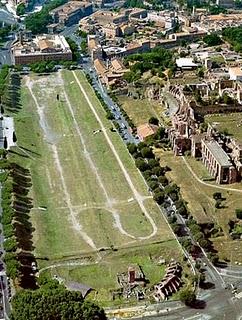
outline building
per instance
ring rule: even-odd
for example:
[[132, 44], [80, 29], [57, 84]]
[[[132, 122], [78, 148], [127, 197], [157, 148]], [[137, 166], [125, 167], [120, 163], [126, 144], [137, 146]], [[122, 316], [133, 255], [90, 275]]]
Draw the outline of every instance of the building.
[[86, 16], [91, 15], [93, 11], [92, 4], [88, 2], [74, 1], [69, 1], [63, 5], [56, 8], [50, 11], [50, 14], [52, 18], [54, 23], [57, 23], [63, 26], [70, 26], [79, 22], [80, 19]]
[[198, 65], [195, 63], [194, 63], [192, 58], [179, 58], [177, 59], [176, 60], [176, 64], [178, 68], [183, 69], [193, 69], [197, 68]]
[[12, 46], [11, 50], [14, 64], [29, 64], [42, 61], [70, 60], [72, 60], [72, 52], [64, 36], [60, 35], [41, 35], [37, 36], [31, 40], [25, 41], [20, 34], [20, 39]]
[[149, 40], [145, 39], [137, 40], [131, 42], [126, 46], [126, 50], [125, 54], [128, 55], [137, 53], [141, 53], [150, 51], [151, 47], [151, 44]]
[[233, 67], [229, 68], [230, 81], [231, 80], [242, 81], [242, 68], [240, 67]]
[[103, 26], [109, 24], [116, 24], [118, 25], [124, 22], [128, 22], [129, 17], [127, 13], [128, 12], [123, 12], [119, 13], [110, 11], [99, 10], [92, 14], [91, 18], [95, 20], [98, 24], [103, 25]]
[[174, 261], [170, 263], [166, 269], [166, 273], [164, 277], [158, 284], [154, 286], [154, 292], [153, 296], [156, 301], [158, 302], [162, 300], [165, 300], [174, 293], [176, 293], [181, 285], [182, 284], [181, 279], [182, 268], [178, 262]]
[[140, 141], [144, 141], [147, 137], [154, 135], [157, 131], [159, 127], [155, 125], [147, 123], [142, 125], [141, 125], [137, 127], [137, 134], [140, 140]]
[[235, 1], [233, 0], [216, 0], [216, 5], [221, 6], [219, 7], [229, 8], [233, 8], [235, 5]]
[[120, 27], [115, 24], [108, 24], [104, 26], [102, 26], [102, 30], [106, 37], [106, 38], [111, 39], [115, 39], [113, 38], [117, 37], [121, 35], [121, 32]]
[[237, 173], [236, 169], [233, 165], [229, 156], [223, 149], [215, 139], [211, 138], [207, 139], [201, 139], [201, 146], [202, 160], [204, 164], [208, 170], [211, 176], [215, 178], [216, 182], [220, 184], [225, 183], [229, 184], [237, 181]]

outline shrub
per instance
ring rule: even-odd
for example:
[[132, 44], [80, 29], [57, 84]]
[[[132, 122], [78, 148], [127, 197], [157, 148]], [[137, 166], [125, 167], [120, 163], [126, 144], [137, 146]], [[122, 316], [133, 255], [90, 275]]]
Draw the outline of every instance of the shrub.
[[150, 123], [148, 124], [159, 125], [159, 120], [155, 117], [151, 117], [148, 122]]
[[213, 193], [213, 196], [214, 200], [217, 200], [222, 198], [222, 196], [221, 192], [217, 192]]
[[242, 219], [242, 209], [236, 209], [235, 212], [236, 216], [238, 219]]
[[137, 168], [141, 171], [145, 171], [149, 169], [149, 167], [147, 163], [141, 158], [139, 158], [135, 160], [135, 164]]

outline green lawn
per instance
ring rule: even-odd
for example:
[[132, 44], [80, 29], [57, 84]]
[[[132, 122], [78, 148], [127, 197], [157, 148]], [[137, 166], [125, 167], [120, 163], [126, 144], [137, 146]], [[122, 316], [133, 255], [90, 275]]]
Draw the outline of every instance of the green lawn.
[[161, 115], [164, 110], [162, 106], [159, 102], [151, 101], [147, 99], [135, 99], [131, 97], [123, 96], [118, 96], [118, 98], [121, 103], [123, 108], [127, 113], [132, 120], [136, 127], [140, 125], [148, 122], [149, 118], [154, 117], [155, 117], [161, 120]]
[[[65, 71], [47, 76], [40, 76], [32, 75], [24, 78], [22, 89], [22, 110], [15, 117], [16, 131], [18, 139], [18, 147], [13, 149], [11, 159], [31, 169], [33, 183], [32, 194], [34, 205], [31, 215], [34, 229], [33, 235], [34, 239], [35, 252], [38, 258], [48, 257], [50, 265], [52, 260], [65, 259], [71, 256], [76, 257], [104, 247], [126, 247], [131, 243], [145, 244], [157, 240], [168, 240], [173, 238], [171, 233], [157, 206], [151, 198], [143, 201], [158, 229], [156, 234], [149, 238], [154, 229], [142, 211], [119, 165], [102, 132], [94, 134], [100, 127], [85, 98], [81, 92], [72, 72]], [[92, 89], [81, 72], [75, 72], [79, 79], [105, 126], [106, 131], [115, 147], [135, 187], [142, 197], [150, 196], [141, 174], [136, 169], [133, 161], [117, 133], [110, 131], [111, 123], [105, 117], [105, 112], [96, 97]], [[39, 206], [47, 206], [47, 211], [40, 210]], [[90, 239], [94, 242], [96, 249], [90, 244]], [[60, 94], [60, 102], [56, 98], [56, 94]], [[27, 84], [32, 88], [33, 98]]]
[[205, 117], [205, 121], [208, 123], [215, 125], [218, 130], [221, 131], [227, 131], [229, 135], [230, 135], [241, 142], [242, 142], [242, 114], [240, 113], [230, 113], [232, 114], [227, 114], [209, 115]]
[[[171, 258], [181, 261], [181, 252], [177, 248], [177, 244], [173, 239], [171, 241], [163, 243], [152, 244], [141, 247], [134, 247], [127, 250], [125, 248], [104, 256], [100, 263], [77, 267], [67, 267], [69, 268], [57, 267], [51, 270], [51, 274], [61, 276], [66, 280], [73, 280], [88, 285], [94, 289], [96, 292], [89, 297], [95, 299], [104, 306], [113, 305], [123, 303], [125, 302], [118, 299], [116, 301], [112, 301], [111, 296], [111, 291], [119, 288], [117, 280], [117, 273], [126, 272], [129, 266], [133, 264], [140, 265], [146, 277], [149, 281], [147, 286], [148, 288], [157, 283], [162, 279], [165, 271], [165, 265], [157, 265], [160, 257], [165, 258], [167, 264]], [[138, 303], [135, 299], [132, 303]]]

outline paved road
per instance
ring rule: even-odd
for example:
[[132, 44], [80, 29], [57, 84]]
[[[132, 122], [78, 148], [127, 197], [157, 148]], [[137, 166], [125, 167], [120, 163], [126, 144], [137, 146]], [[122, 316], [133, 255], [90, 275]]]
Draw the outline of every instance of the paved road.
[[8, 24], [12, 24], [16, 23], [16, 20], [12, 13], [9, 12], [5, 9], [7, 8], [0, 8], [0, 22], [4, 22]]
[[89, 59], [90, 58], [85, 58], [83, 64], [83, 68], [86, 73], [89, 74], [92, 79], [93, 83], [93, 88], [100, 93], [104, 101], [109, 108], [112, 113], [113, 113], [115, 120], [119, 125], [121, 129], [121, 137], [124, 139], [125, 143], [134, 143], [136, 144], [140, 142], [138, 138], [134, 136], [131, 132], [132, 131], [124, 117], [123, 117], [121, 112], [118, 106], [117, 105], [109, 96], [106, 89], [101, 83]]
[[[6, 64], [11, 65], [11, 57], [10, 48], [13, 40], [8, 40], [10, 41], [7, 41], [3, 47], [4, 48], [0, 48], [0, 66]], [[16, 20], [12, 14], [5, 9], [1, 8], [0, 9], [0, 22], [4, 22], [8, 24], [12, 24], [16, 23]]]

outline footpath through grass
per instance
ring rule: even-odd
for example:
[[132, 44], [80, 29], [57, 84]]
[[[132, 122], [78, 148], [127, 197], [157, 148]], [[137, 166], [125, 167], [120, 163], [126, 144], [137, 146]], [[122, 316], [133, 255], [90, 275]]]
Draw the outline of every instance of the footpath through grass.
[[[46, 76], [31, 75], [23, 80], [22, 93], [22, 110], [15, 117], [16, 129], [18, 140], [18, 147], [12, 150], [11, 159], [31, 169], [33, 184], [32, 194], [34, 205], [32, 212], [32, 220], [34, 227], [34, 244], [37, 257], [55, 260], [86, 253], [89, 254], [93, 249], [81, 235], [81, 231], [85, 232], [93, 241], [97, 248], [121, 246], [126, 246], [130, 243], [147, 243], [155, 241], [173, 239], [172, 235], [158, 208], [152, 199], [143, 200], [151, 216], [158, 228], [157, 234], [153, 238], [148, 238], [152, 231], [152, 226], [141, 210], [113, 154], [108, 145], [102, 132], [97, 132], [100, 128], [76, 82], [73, 73], [65, 71], [61, 74], [57, 73]], [[109, 136], [112, 141], [136, 188], [142, 197], [150, 197], [143, 180], [127, 150], [117, 133], [110, 131], [111, 123], [105, 117], [105, 113], [90, 86], [81, 72], [76, 72], [83, 86], [104, 124]], [[95, 169], [91, 167], [89, 157], [93, 162]], [[141, 241], [136, 237], [148, 237]], [[59, 102], [56, 98], [58, 93], [60, 97]], [[80, 131], [76, 130], [76, 124]], [[45, 211], [40, 207], [46, 207]]]
[[[33, 185], [31, 194], [34, 207], [31, 211], [31, 218], [34, 229], [33, 233], [34, 251], [40, 268], [52, 265], [61, 261], [65, 263], [64, 267], [51, 269], [52, 274], [58, 274], [68, 280], [76, 280], [91, 286], [98, 291], [95, 298], [106, 306], [110, 301], [110, 290], [117, 288], [116, 273], [126, 271], [130, 264], [135, 263], [141, 265], [151, 285], [159, 281], [165, 268], [157, 265], [156, 257], [163, 256], [181, 259], [181, 251], [158, 207], [151, 197], [141, 175], [137, 169], [123, 142], [117, 133], [110, 130], [112, 123], [106, 119], [104, 111], [82, 72], [75, 72], [103, 124], [108, 135], [128, 173], [146, 209], [157, 228], [157, 232], [152, 236], [153, 229], [150, 222], [142, 211], [121, 168], [102, 131], [98, 122], [80, 89], [72, 72], [66, 71], [45, 76], [31, 75], [23, 78], [21, 96], [22, 109], [14, 116], [19, 147], [12, 148], [10, 159], [31, 170]], [[70, 267], [67, 261], [81, 261], [81, 258], [94, 264], [88, 266]]]

